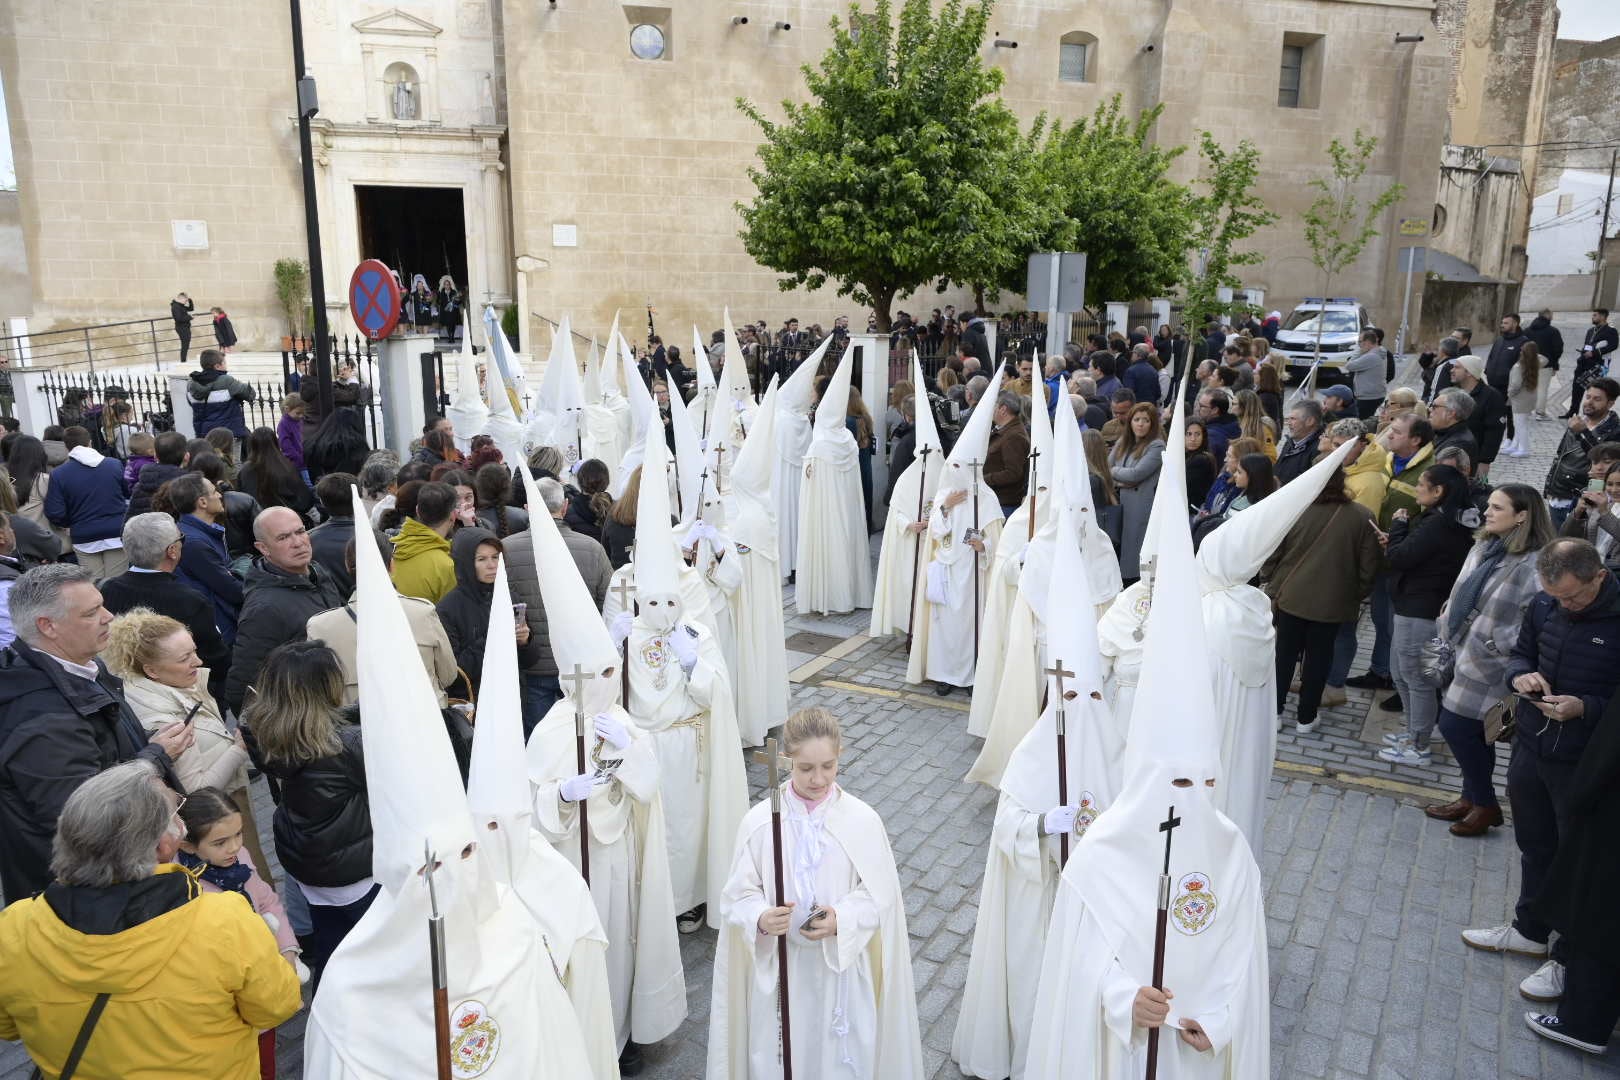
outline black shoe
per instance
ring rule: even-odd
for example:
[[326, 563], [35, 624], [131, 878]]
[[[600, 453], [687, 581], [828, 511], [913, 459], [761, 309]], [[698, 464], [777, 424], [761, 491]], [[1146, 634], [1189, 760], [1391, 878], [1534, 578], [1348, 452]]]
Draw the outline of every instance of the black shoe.
[[1395, 688], [1392, 678], [1387, 674], [1381, 674], [1370, 670], [1363, 675], [1347, 679], [1345, 685], [1352, 688], [1374, 690], [1391, 690]]
[[934, 689], [936, 695], [943, 697], [950, 695], [954, 688], [952, 685], [944, 682], [936, 682]]
[[680, 934], [690, 934], [698, 932], [704, 925], [706, 916], [706, 904], [699, 904], [694, 908], [677, 916], [677, 929]]
[[644, 1067], [644, 1058], [640, 1047], [633, 1042], [627, 1042], [625, 1049], [619, 1057], [619, 1070], [622, 1076], [630, 1076], [639, 1075]]
[[1403, 712], [1403, 706], [1399, 694], [1393, 694], [1379, 703], [1380, 707], [1386, 711]]

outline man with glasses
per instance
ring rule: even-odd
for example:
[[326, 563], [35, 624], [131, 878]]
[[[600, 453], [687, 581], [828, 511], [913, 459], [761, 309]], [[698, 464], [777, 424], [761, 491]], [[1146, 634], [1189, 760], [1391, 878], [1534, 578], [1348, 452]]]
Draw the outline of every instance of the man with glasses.
[[237, 635], [223, 702], [239, 714], [266, 655], [279, 644], [305, 639], [308, 620], [320, 612], [339, 605], [345, 600], [334, 583], [312, 564], [312, 546], [302, 518], [288, 507], [272, 507], [261, 512], [254, 522], [255, 548], [260, 552], [247, 576]]

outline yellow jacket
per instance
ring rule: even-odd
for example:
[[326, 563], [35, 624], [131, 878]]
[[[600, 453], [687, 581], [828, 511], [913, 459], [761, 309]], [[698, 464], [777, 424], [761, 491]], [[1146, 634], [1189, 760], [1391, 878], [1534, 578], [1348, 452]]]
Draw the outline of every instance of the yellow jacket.
[[394, 540], [394, 552], [391, 576], [398, 591], [407, 596], [417, 597], [435, 605], [457, 585], [449, 540], [412, 518], [407, 518], [399, 534]]
[[271, 930], [238, 893], [205, 893], [178, 865], [164, 865], [149, 880], [107, 889], [73, 889], [55, 885], [39, 896], [15, 901], [0, 916], [0, 1039], [22, 1039], [32, 1059], [49, 1078], [59, 1074], [97, 993], [112, 994], [89, 1040], [77, 1074], [83, 1080], [175, 1080], [179, 1079], [258, 1080], [257, 1031], [280, 1024], [302, 1008], [300, 987], [292, 966], [280, 953]]
[[1380, 515], [1389, 482], [1390, 453], [1372, 439], [1363, 437], [1364, 445], [1357, 460], [1345, 469], [1346, 489], [1354, 501], [1367, 508], [1376, 518]]

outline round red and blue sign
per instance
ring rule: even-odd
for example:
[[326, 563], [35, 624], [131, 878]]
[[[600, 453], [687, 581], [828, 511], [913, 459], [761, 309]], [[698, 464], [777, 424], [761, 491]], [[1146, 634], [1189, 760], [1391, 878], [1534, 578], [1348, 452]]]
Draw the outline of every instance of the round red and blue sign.
[[367, 259], [359, 264], [352, 275], [349, 288], [350, 311], [357, 326], [368, 339], [374, 341], [388, 337], [396, 327], [401, 313], [401, 290], [393, 273], [381, 260]]

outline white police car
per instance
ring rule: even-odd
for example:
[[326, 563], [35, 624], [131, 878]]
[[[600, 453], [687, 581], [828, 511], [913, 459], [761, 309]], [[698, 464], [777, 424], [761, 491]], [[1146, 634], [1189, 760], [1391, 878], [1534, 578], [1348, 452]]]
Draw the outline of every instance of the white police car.
[[1355, 298], [1307, 298], [1296, 306], [1280, 327], [1274, 349], [1287, 356], [1289, 376], [1296, 381], [1302, 379], [1311, 367], [1316, 354], [1319, 323], [1321, 332], [1320, 345], [1323, 371], [1318, 376], [1319, 386], [1342, 380], [1339, 373], [1344, 364], [1356, 355], [1360, 332], [1371, 323], [1366, 308]]

